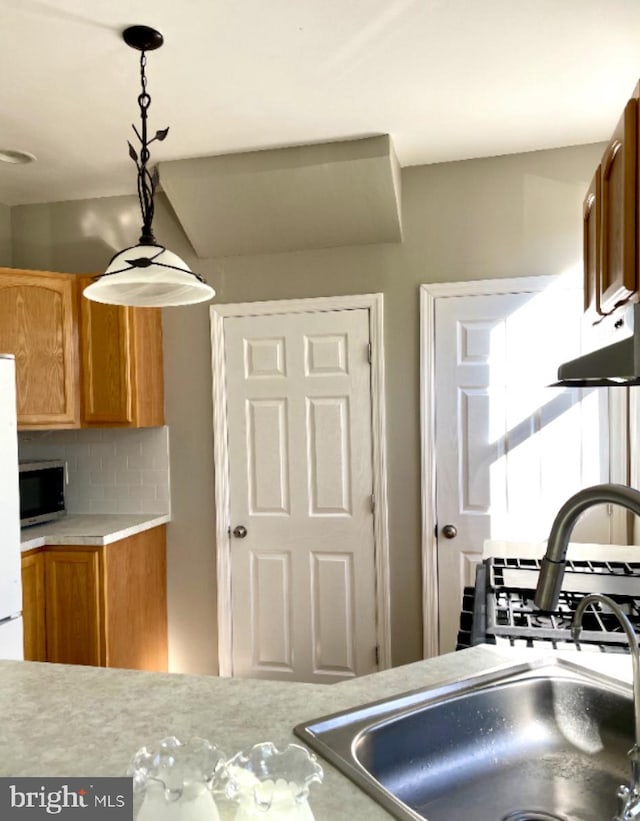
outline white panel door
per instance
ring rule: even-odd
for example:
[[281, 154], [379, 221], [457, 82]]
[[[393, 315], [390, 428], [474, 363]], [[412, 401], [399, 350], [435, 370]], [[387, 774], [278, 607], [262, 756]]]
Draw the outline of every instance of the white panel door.
[[372, 505], [372, 447], [368, 309], [224, 318], [225, 360], [228, 416], [231, 541], [231, 582], [233, 675], [304, 681], [334, 681], [376, 670], [375, 550]]
[[[582, 323], [582, 292], [552, 287], [544, 292], [438, 298], [435, 311], [436, 437], [439, 615], [440, 653], [455, 649], [463, 589], [474, 584], [476, 564], [482, 559], [483, 542], [487, 538], [534, 542], [546, 540], [554, 516], [564, 501], [580, 488], [610, 480], [606, 389], [557, 389], [545, 387], [556, 380], [557, 365], [580, 354]], [[597, 506], [582, 518], [575, 529], [571, 540], [604, 543], [611, 542], [611, 519], [605, 506]]]

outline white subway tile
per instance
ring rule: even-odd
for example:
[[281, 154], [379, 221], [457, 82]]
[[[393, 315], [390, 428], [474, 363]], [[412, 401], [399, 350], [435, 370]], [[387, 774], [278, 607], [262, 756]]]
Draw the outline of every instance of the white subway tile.
[[90, 503], [89, 512], [101, 514], [114, 512], [113, 509], [113, 505], [114, 503], [108, 500], [92, 500]]
[[19, 434], [19, 459], [63, 459], [68, 462], [69, 482], [67, 489], [67, 505], [69, 512], [170, 513], [169, 432], [167, 427], [131, 430], [123, 429], [88, 429], [64, 431], [23, 432]]
[[138, 453], [132, 453], [127, 459], [127, 464], [130, 469], [148, 469], [153, 467], [153, 453], [143, 447]]
[[157, 488], [152, 485], [143, 485], [139, 488], [137, 488], [137, 494], [138, 498], [146, 500], [156, 500], [157, 496]]
[[120, 485], [132, 485], [136, 486], [142, 484], [142, 475], [141, 471], [128, 468], [118, 468], [115, 472], [115, 484]]

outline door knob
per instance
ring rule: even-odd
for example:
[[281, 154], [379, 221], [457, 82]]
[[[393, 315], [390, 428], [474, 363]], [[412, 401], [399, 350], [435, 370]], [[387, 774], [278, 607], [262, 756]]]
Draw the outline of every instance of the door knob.
[[247, 528], [241, 525], [237, 525], [232, 531], [234, 536], [241, 539], [246, 537], [247, 533]]
[[452, 539], [456, 537], [458, 532], [456, 527], [451, 524], [446, 524], [442, 529], [442, 535], [448, 539]]

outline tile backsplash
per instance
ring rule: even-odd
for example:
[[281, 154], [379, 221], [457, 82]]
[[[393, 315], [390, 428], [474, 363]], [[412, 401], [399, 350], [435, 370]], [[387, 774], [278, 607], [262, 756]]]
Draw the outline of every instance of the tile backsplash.
[[64, 459], [68, 466], [67, 508], [69, 513], [170, 513], [169, 431], [167, 426], [158, 428], [130, 429], [95, 429], [19, 432], [19, 457], [21, 461], [33, 459]]

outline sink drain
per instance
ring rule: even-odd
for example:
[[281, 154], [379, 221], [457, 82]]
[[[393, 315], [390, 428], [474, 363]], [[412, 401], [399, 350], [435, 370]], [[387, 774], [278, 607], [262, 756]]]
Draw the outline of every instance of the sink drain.
[[511, 813], [504, 817], [501, 821], [567, 821], [563, 817], [549, 813], [532, 810], [520, 810]]

